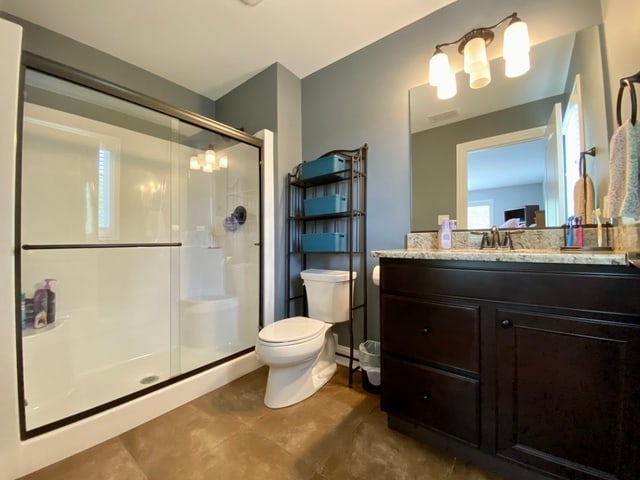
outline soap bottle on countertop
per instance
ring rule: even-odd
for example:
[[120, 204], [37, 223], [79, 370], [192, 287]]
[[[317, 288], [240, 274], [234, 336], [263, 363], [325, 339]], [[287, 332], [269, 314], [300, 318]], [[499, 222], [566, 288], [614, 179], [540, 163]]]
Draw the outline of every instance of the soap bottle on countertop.
[[51, 288], [51, 283], [57, 279], [49, 278], [45, 280], [45, 284], [44, 288], [48, 291], [47, 298], [47, 323], [50, 324], [55, 322], [56, 298], [56, 294]]
[[451, 249], [451, 231], [449, 221], [448, 219], [441, 222], [440, 228], [438, 232], [438, 240], [439, 248], [444, 249]]

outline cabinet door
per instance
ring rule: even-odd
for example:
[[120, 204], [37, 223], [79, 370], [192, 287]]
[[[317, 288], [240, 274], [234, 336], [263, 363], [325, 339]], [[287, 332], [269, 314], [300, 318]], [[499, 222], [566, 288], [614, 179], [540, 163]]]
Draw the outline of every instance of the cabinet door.
[[640, 330], [638, 326], [534, 313], [527, 313], [497, 309], [497, 454], [565, 478], [580, 479], [640, 479], [637, 433], [640, 426], [639, 401]]
[[444, 371], [397, 359], [389, 355], [383, 354], [382, 375], [382, 409], [392, 415], [396, 415], [455, 437], [477, 447], [479, 443], [479, 381]]

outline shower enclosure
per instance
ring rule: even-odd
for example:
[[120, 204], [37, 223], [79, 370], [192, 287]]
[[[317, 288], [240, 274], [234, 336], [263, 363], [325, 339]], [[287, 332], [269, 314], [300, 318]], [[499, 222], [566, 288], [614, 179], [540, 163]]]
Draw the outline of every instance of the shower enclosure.
[[[260, 140], [210, 120], [105, 84], [59, 66], [36, 62], [37, 68], [25, 68], [16, 206], [16, 259], [18, 363], [23, 378], [19, 388], [23, 408], [20, 427], [24, 439], [109, 408], [252, 350], [260, 323], [261, 263]], [[45, 290], [45, 279], [53, 279], [50, 290]]]

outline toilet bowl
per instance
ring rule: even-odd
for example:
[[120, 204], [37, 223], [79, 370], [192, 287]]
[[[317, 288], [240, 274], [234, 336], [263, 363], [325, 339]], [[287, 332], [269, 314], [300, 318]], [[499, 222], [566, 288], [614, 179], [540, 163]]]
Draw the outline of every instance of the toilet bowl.
[[301, 272], [307, 295], [309, 310], [309, 317], [298, 316], [277, 321], [263, 328], [259, 333], [255, 351], [259, 359], [269, 367], [269, 372], [264, 402], [267, 407], [280, 408], [292, 405], [309, 397], [325, 384], [333, 375], [337, 368], [335, 355], [336, 349], [336, 341], [331, 329], [332, 324], [348, 321], [350, 317], [349, 296], [349, 284], [353, 285], [354, 273], [349, 283], [349, 271], [323, 270], [312, 269]]

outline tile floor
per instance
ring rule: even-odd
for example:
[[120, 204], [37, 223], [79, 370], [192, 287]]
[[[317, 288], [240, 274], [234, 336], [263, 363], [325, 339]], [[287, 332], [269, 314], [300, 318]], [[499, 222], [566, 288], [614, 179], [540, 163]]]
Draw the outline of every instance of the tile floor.
[[362, 391], [359, 373], [355, 375], [354, 388], [348, 389], [347, 368], [341, 367], [330, 382], [309, 399], [288, 408], [271, 410], [262, 405], [267, 372], [265, 367], [108, 441], [26, 476], [23, 480], [194, 480], [198, 479], [287, 480], [365, 479], [370, 480], [501, 480], [497, 476], [490, 474], [387, 428], [385, 414], [379, 410], [379, 396]]

